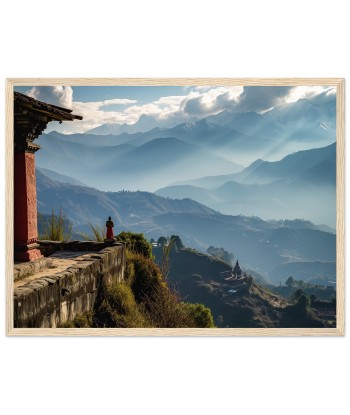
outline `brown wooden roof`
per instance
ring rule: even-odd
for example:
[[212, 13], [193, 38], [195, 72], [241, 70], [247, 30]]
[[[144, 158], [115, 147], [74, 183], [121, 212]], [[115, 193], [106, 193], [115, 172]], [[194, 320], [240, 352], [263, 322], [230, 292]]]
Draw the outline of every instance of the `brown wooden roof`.
[[64, 108], [37, 100], [21, 93], [14, 91], [14, 100], [15, 106], [17, 105], [47, 116], [56, 121], [72, 121], [76, 119], [81, 120], [84, 118], [78, 115], [72, 114], [72, 110]]

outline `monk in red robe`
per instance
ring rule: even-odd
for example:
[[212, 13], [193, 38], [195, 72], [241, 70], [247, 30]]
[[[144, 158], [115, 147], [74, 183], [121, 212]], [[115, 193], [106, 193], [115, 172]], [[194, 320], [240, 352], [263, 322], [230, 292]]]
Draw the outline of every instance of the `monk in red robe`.
[[112, 222], [111, 217], [109, 217], [107, 222], [106, 223], [107, 232], [106, 235], [106, 239], [114, 239], [113, 229], [114, 225], [113, 220]]

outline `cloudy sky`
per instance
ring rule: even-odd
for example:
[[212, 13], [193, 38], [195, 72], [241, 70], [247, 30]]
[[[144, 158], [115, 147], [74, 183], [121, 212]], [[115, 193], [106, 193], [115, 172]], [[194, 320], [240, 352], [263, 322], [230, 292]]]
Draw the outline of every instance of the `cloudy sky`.
[[81, 133], [105, 123], [130, 124], [136, 123], [142, 114], [149, 115], [160, 121], [167, 121], [172, 125], [200, 118], [226, 110], [244, 112], [251, 111], [262, 113], [276, 106], [306, 98], [319, 103], [323, 103], [335, 98], [335, 87], [313, 86], [300, 86], [296, 87], [284, 86], [277, 87], [267, 86], [253, 86], [249, 87], [235, 86], [199, 86], [193, 87], [171, 86], [62, 86], [42, 86], [38, 87], [24, 86], [15, 88], [15, 90], [49, 103], [72, 109], [77, 114], [83, 116], [83, 120], [60, 124], [53, 122], [49, 124], [46, 132], [55, 130], [64, 133]]

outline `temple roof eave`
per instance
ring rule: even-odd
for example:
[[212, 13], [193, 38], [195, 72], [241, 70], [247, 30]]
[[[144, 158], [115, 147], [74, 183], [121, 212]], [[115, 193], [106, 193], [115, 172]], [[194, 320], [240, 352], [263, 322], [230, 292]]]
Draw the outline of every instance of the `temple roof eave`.
[[40, 101], [28, 96], [15, 91], [14, 94], [14, 103], [22, 108], [33, 112], [38, 113], [47, 117], [53, 121], [65, 121], [82, 120], [84, 117], [72, 113], [72, 110], [50, 104]]

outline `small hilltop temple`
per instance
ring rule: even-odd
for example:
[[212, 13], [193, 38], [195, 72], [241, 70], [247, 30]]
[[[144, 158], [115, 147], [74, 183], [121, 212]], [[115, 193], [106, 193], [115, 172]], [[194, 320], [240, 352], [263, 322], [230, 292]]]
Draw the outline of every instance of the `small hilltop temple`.
[[37, 203], [36, 184], [35, 161], [35, 152], [41, 148], [34, 141], [46, 128], [48, 123], [52, 121], [72, 121], [76, 119], [82, 120], [82, 116], [72, 114], [72, 110], [42, 102], [25, 95], [18, 92], [14, 92], [14, 259], [18, 261], [33, 261], [42, 257], [37, 241], [38, 237], [37, 220]]
[[242, 275], [242, 270], [239, 264], [238, 260], [237, 260], [234, 268], [232, 273], [235, 277], [236, 278], [240, 278]]

